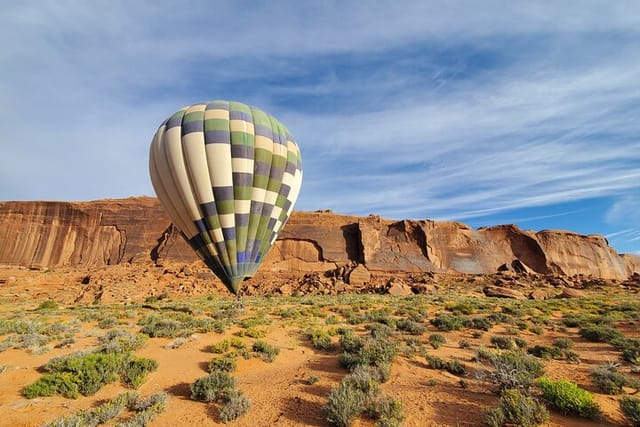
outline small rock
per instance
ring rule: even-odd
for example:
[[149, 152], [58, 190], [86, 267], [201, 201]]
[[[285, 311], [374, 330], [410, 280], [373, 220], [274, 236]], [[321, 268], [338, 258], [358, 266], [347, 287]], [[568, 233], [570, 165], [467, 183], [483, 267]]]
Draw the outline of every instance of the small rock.
[[501, 287], [493, 286], [488, 286], [483, 289], [484, 294], [487, 296], [492, 297], [509, 298], [523, 300], [527, 298], [522, 292], [515, 290]]
[[562, 288], [562, 292], [556, 297], [559, 298], [582, 298], [586, 295], [581, 291], [576, 289], [568, 288]]
[[415, 283], [411, 288], [413, 292], [413, 293], [420, 294], [435, 295], [438, 293], [438, 289], [436, 285], [432, 284], [422, 283]]
[[535, 300], [546, 300], [548, 297], [548, 293], [541, 289], [535, 289], [529, 294], [529, 298]]
[[387, 293], [394, 296], [405, 296], [413, 294], [411, 287], [401, 281], [394, 280], [389, 283], [389, 287], [387, 289]]

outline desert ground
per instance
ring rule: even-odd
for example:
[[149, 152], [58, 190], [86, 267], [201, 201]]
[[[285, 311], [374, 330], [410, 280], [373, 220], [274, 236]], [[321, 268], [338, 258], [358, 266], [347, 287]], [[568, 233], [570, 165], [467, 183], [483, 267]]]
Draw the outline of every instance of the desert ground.
[[[74, 425], [73, 420], [127, 392], [135, 392], [142, 398], [162, 396], [160, 405], [127, 405], [104, 419], [105, 425], [200, 426], [330, 426], [329, 397], [359, 363], [387, 372], [368, 384], [375, 390], [377, 406], [348, 418], [352, 426], [394, 425], [415, 426], [487, 426], [487, 411], [499, 405], [501, 384], [491, 355], [509, 353], [538, 362], [546, 378], [570, 380], [591, 394], [600, 411], [590, 418], [559, 409], [544, 398], [536, 380], [521, 389], [549, 409], [548, 426], [597, 426], [632, 425], [619, 408], [620, 398], [637, 395], [640, 382], [640, 300], [637, 289], [601, 282], [567, 292], [547, 286], [544, 300], [487, 297], [482, 288], [496, 277], [480, 276], [435, 277], [422, 294], [392, 295], [374, 287], [362, 293], [342, 292], [326, 295], [316, 292], [281, 295], [282, 284], [270, 284], [262, 295], [244, 295], [238, 301], [217, 284], [206, 287], [201, 279], [196, 293], [179, 286], [150, 290], [143, 283], [127, 284], [128, 270], [118, 270], [117, 279], [87, 295], [88, 276], [96, 277], [106, 272], [40, 271], [7, 267], [0, 269], [0, 418], [6, 426]], [[155, 360], [134, 385], [117, 375], [97, 384], [96, 390], [66, 398], [58, 388], [42, 391], [32, 385], [53, 372], [50, 360], [78, 352], [127, 354], [128, 360]], [[198, 398], [194, 383], [213, 372], [225, 371], [234, 393], [207, 399]], [[617, 390], [605, 389], [592, 373], [599, 368], [625, 379]], [[230, 416], [223, 411], [232, 394], [250, 405]], [[253, 289], [261, 289], [256, 277]]]

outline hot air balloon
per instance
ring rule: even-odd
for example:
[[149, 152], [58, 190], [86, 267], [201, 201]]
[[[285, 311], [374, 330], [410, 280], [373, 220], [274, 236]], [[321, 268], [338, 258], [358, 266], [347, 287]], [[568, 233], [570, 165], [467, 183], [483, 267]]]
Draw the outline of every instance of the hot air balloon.
[[242, 103], [217, 100], [182, 108], [161, 124], [152, 141], [150, 151], [150, 176], [155, 191], [162, 205], [181, 234], [204, 262], [222, 281], [231, 292], [237, 295], [244, 280], [253, 276], [288, 219], [299, 193], [303, 174], [299, 147], [285, 126], [278, 120], [261, 110]]

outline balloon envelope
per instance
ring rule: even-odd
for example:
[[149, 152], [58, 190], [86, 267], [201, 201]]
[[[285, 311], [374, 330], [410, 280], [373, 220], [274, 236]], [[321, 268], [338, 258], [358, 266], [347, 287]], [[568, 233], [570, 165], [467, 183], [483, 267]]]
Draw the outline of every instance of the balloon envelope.
[[150, 147], [150, 175], [155, 192], [173, 222], [181, 231], [184, 238], [213, 272], [219, 277], [231, 292], [237, 293], [243, 280], [253, 276], [290, 215], [300, 190], [302, 179], [302, 166], [299, 148], [285, 126], [275, 118], [256, 108], [238, 102], [212, 101], [182, 108], [163, 123], [156, 132]]

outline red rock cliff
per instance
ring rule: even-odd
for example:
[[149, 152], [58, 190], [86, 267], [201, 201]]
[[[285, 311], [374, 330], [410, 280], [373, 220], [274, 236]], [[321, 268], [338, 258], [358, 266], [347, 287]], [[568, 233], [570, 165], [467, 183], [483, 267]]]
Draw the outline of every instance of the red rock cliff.
[[[468, 273], [492, 273], [501, 265], [518, 259], [533, 271], [545, 274], [587, 274], [607, 279], [626, 279], [631, 273], [640, 271], [640, 256], [618, 255], [602, 236], [586, 236], [564, 231], [526, 232], [511, 224], [475, 230], [458, 222], [412, 221], [391, 221], [376, 216], [362, 217], [339, 215], [328, 212], [294, 212], [283, 232], [261, 267], [264, 272], [285, 270], [306, 271], [323, 271], [350, 263], [364, 264], [371, 271], [445, 271]], [[0, 202], [0, 264], [18, 265], [32, 267], [90, 267], [164, 258], [181, 261], [192, 261], [197, 258], [172, 226], [155, 198], [137, 198], [83, 202]]]

